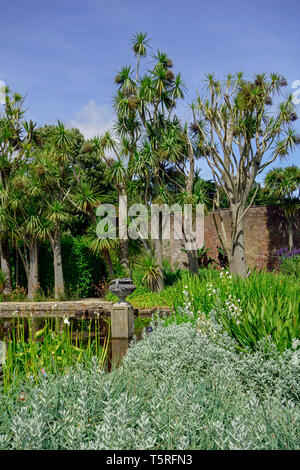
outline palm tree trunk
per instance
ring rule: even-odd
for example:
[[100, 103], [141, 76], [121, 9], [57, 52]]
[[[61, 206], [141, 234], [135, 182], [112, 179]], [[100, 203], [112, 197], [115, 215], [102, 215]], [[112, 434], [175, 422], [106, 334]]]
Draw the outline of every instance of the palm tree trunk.
[[164, 285], [163, 270], [162, 271], [163, 264], [163, 260], [162, 239], [162, 215], [160, 211], [159, 216], [159, 238], [154, 241], [155, 253], [156, 262], [158, 266], [159, 275], [157, 283], [157, 290], [160, 291], [164, 289]]
[[193, 274], [198, 274], [199, 269], [198, 258], [197, 250], [187, 250], [188, 261], [189, 271]]
[[50, 237], [50, 241], [53, 253], [53, 259], [54, 277], [55, 299], [59, 298], [60, 296], [64, 295], [64, 280], [62, 263], [61, 244], [60, 229], [57, 225], [53, 238], [51, 235]]
[[[119, 252], [120, 262], [124, 269], [127, 277], [129, 275], [130, 267], [129, 259], [128, 244], [128, 239], [126, 238], [120, 238], [119, 241]], [[119, 217], [119, 232], [123, 235], [127, 234], [127, 215], [125, 221], [123, 217]], [[119, 191], [119, 202], [120, 200], [120, 195], [122, 198], [126, 198], [126, 202], [127, 201], [127, 197], [126, 190], [122, 187]], [[124, 203], [123, 201], [122, 205], [122, 209], [125, 210]], [[126, 208], [126, 216], [127, 214], [127, 206]]]
[[[162, 269], [163, 265], [163, 261], [162, 236], [162, 214], [160, 210], [159, 212], [158, 223], [159, 224], [158, 231], [158, 239], [154, 239], [154, 247], [156, 262], [158, 266], [159, 276], [157, 286], [157, 290], [159, 291], [163, 290], [164, 286], [163, 270]], [[155, 170], [154, 179], [154, 183], [155, 187], [159, 188], [160, 184], [159, 177], [159, 168], [158, 166]]]
[[[232, 233], [231, 242], [231, 255], [229, 259], [229, 263], [230, 271], [236, 276], [247, 277], [247, 268], [245, 251], [244, 236], [243, 219], [238, 221], [236, 213], [237, 208], [233, 207], [231, 209], [231, 229]], [[240, 213], [243, 213], [244, 209], [240, 207]]]
[[1, 266], [1, 271], [5, 274], [6, 278], [5, 284], [3, 292], [6, 295], [10, 293], [12, 289], [11, 269], [10, 264], [10, 254], [8, 240], [6, 239], [0, 241]]
[[29, 260], [28, 282], [28, 298], [29, 300], [33, 300], [38, 288], [38, 244], [37, 240], [34, 240], [30, 246], [29, 252], [29, 256], [30, 262]]
[[[187, 134], [188, 144], [188, 156], [190, 169], [189, 167], [189, 173], [186, 178], [186, 190], [188, 195], [191, 200], [193, 193], [193, 188], [195, 172], [195, 163], [193, 147]], [[188, 258], [188, 262], [189, 270], [192, 274], [198, 274], [199, 267], [198, 262], [198, 255], [197, 250], [186, 250]]]
[[293, 237], [293, 225], [292, 220], [289, 220], [288, 223], [288, 238], [289, 250], [292, 250], [294, 248]]
[[128, 240], [119, 239], [119, 250], [120, 262], [124, 269], [126, 273], [126, 275], [128, 275], [130, 270], [129, 256], [128, 249]]
[[136, 83], [138, 80], [139, 72], [140, 58], [140, 54], [138, 54], [137, 66], [136, 71]]
[[109, 275], [111, 280], [114, 279], [114, 272], [112, 260], [109, 252], [107, 251], [104, 253], [104, 257], [107, 264]]

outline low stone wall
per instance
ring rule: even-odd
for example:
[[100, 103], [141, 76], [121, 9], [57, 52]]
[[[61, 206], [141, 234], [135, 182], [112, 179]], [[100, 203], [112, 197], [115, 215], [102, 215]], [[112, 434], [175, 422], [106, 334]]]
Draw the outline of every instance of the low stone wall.
[[[285, 219], [279, 206], [255, 206], [250, 208], [246, 214], [244, 219], [245, 241], [247, 262], [250, 268], [267, 269], [271, 270], [275, 268], [277, 263], [274, 254], [275, 250], [284, 246], [288, 246], [288, 238]], [[209, 248], [208, 256], [217, 260], [218, 256], [217, 246], [221, 246], [214, 224], [212, 213], [210, 213], [205, 217], [204, 238], [206, 248]], [[184, 247], [181, 241], [172, 239], [164, 242], [164, 252], [166, 257], [170, 259], [172, 266], [187, 267], [187, 255], [181, 251]], [[295, 221], [294, 232], [294, 245], [300, 248], [300, 213]], [[224, 209], [222, 213], [228, 238], [230, 239], [230, 218], [229, 209]], [[219, 223], [219, 217], [217, 214], [217, 219]]]
[[[0, 319], [3, 318], [9, 319], [21, 317], [43, 318], [54, 317], [58, 317], [62, 318], [66, 317], [71, 318], [96, 318], [100, 316], [110, 316], [114, 302], [95, 298], [94, 298], [75, 301], [31, 302], [0, 302]], [[138, 315], [148, 317], [155, 313], [162, 314], [169, 313], [173, 310], [168, 307], [153, 307], [151, 308], [144, 308], [134, 309], [134, 316]]]
[[31, 302], [0, 302], [0, 318], [26, 317], [30, 316], [34, 318], [57, 317], [62, 317], [85, 318], [96, 317], [100, 315], [110, 315], [111, 307], [113, 303], [99, 299], [86, 299], [84, 300], [75, 301]]

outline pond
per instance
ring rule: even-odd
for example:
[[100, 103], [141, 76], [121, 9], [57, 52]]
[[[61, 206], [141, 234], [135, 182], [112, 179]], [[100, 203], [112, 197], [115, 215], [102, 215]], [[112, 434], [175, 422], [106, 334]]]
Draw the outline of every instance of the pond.
[[[9, 382], [15, 374], [22, 376], [34, 376], [37, 382], [41, 374], [66, 372], [70, 367], [75, 366], [79, 363], [87, 363], [96, 357], [100, 367], [106, 368], [109, 372], [112, 366], [119, 366], [131, 340], [125, 339], [110, 339], [110, 317], [100, 317], [96, 319], [77, 319], [73, 318], [67, 319], [53, 317], [45, 319], [22, 318], [2, 319], [0, 325], [0, 363], [5, 362], [6, 376], [3, 380]], [[144, 328], [148, 326], [151, 321], [151, 317], [136, 317], [135, 322], [134, 334], [140, 340]]]

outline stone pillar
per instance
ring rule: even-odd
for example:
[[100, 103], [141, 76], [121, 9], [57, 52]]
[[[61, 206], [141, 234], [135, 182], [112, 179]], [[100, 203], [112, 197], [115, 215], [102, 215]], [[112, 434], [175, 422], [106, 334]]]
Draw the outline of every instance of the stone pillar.
[[134, 312], [133, 307], [129, 304], [122, 303], [118, 303], [113, 305], [111, 313], [111, 335], [112, 339], [116, 338], [121, 339], [128, 339], [132, 337], [134, 333]]

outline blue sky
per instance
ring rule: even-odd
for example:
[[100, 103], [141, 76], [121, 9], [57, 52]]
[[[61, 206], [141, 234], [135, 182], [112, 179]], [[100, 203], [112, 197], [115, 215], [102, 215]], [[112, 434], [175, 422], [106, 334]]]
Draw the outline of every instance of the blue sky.
[[[111, 125], [113, 118], [111, 100], [114, 90], [113, 82], [116, 71], [123, 65], [135, 62], [130, 50], [129, 39], [136, 31], [146, 31], [151, 39], [152, 51], [159, 49], [167, 52], [174, 62], [174, 69], [181, 72], [188, 90], [185, 101], [180, 105], [178, 112], [183, 119], [190, 120], [188, 105], [195, 96], [196, 89], [200, 90], [205, 73], [214, 71], [219, 78], [223, 78], [226, 73], [241, 70], [250, 78], [256, 72], [277, 72], [285, 75], [288, 81], [287, 93], [291, 91], [292, 82], [300, 79], [299, 53], [300, 39], [300, 3], [296, 0], [285, 2], [277, 0], [228, 1], [216, 0], [210, 2], [193, 0], [139, 0], [47, 0], [8, 1], [0, 0], [0, 79], [13, 89], [27, 95], [26, 104], [28, 111], [27, 116], [39, 124], [54, 123], [61, 118], [67, 125], [79, 127], [87, 138], [99, 133]], [[286, 164], [299, 163], [300, 150], [287, 160]], [[204, 178], [210, 176], [207, 167], [201, 163]], [[297, 110], [300, 117], [300, 103]]]

